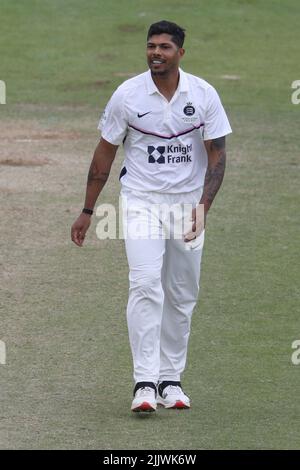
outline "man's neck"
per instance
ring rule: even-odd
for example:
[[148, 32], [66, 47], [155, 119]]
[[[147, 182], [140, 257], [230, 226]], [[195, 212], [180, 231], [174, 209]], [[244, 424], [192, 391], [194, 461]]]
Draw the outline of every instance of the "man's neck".
[[161, 75], [151, 74], [154, 82], [160, 93], [170, 102], [178, 86], [180, 76], [179, 69], [174, 70], [176, 71], [169, 72], [171, 73], [165, 75]]

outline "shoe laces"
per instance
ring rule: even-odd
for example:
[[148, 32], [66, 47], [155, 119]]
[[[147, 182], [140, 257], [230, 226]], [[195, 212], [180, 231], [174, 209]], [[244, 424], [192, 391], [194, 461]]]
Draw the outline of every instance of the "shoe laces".
[[154, 395], [155, 391], [153, 388], [145, 386], [146, 387], [142, 387], [137, 390], [136, 395], [139, 396], [149, 396], [149, 393], [153, 393]]
[[183, 393], [183, 392], [180, 386], [176, 385], [178, 386], [172, 385], [168, 385], [163, 391], [163, 395], [182, 395]]

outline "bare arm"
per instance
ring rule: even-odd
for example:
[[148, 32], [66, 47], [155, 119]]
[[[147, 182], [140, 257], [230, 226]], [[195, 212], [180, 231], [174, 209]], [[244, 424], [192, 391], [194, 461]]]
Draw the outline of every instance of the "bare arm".
[[189, 242], [199, 236], [205, 227], [206, 217], [208, 211], [222, 183], [224, 175], [226, 158], [225, 141], [225, 136], [219, 138], [205, 141], [204, 143], [206, 148], [208, 159], [208, 164], [205, 176], [204, 187], [202, 196], [198, 206], [192, 210], [192, 222], [193, 222], [191, 230], [184, 235], [184, 241]]
[[[118, 148], [118, 146], [112, 145], [101, 137], [100, 141], [95, 150], [88, 174], [86, 192], [84, 207], [90, 209], [94, 209], [97, 199], [105, 184], [109, 176], [110, 170]], [[71, 231], [71, 240], [77, 245], [81, 247], [83, 243], [86, 233], [91, 223], [89, 214], [81, 213], [72, 226]]]
[[222, 183], [225, 171], [226, 157], [225, 140], [225, 136], [219, 138], [211, 140], [204, 141], [208, 157], [208, 164], [206, 173], [205, 177], [203, 193], [201, 198], [200, 203], [204, 205], [204, 213], [205, 217]]
[[93, 209], [98, 197], [104, 186], [109, 176], [110, 170], [118, 148], [118, 146], [111, 144], [102, 138], [96, 148], [94, 154], [89, 170], [87, 181], [86, 195], [84, 207], [89, 209]]

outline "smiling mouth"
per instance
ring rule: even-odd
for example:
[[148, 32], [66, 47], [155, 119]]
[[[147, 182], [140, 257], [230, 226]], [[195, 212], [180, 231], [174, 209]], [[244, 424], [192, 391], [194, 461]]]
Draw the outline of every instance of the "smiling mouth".
[[150, 62], [154, 65], [160, 65], [164, 63], [164, 61], [154, 60], [153, 60]]

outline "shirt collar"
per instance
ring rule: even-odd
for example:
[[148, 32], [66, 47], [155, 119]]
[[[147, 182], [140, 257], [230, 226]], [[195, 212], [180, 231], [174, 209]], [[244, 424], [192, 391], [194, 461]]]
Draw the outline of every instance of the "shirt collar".
[[[186, 74], [180, 67], [179, 69], [180, 77], [178, 87], [177, 89], [178, 93], [187, 92], [188, 90], [188, 80], [186, 76]], [[159, 92], [152, 78], [150, 69], [146, 74], [146, 81], [147, 91], [149, 95], [156, 93], [160, 93]]]

